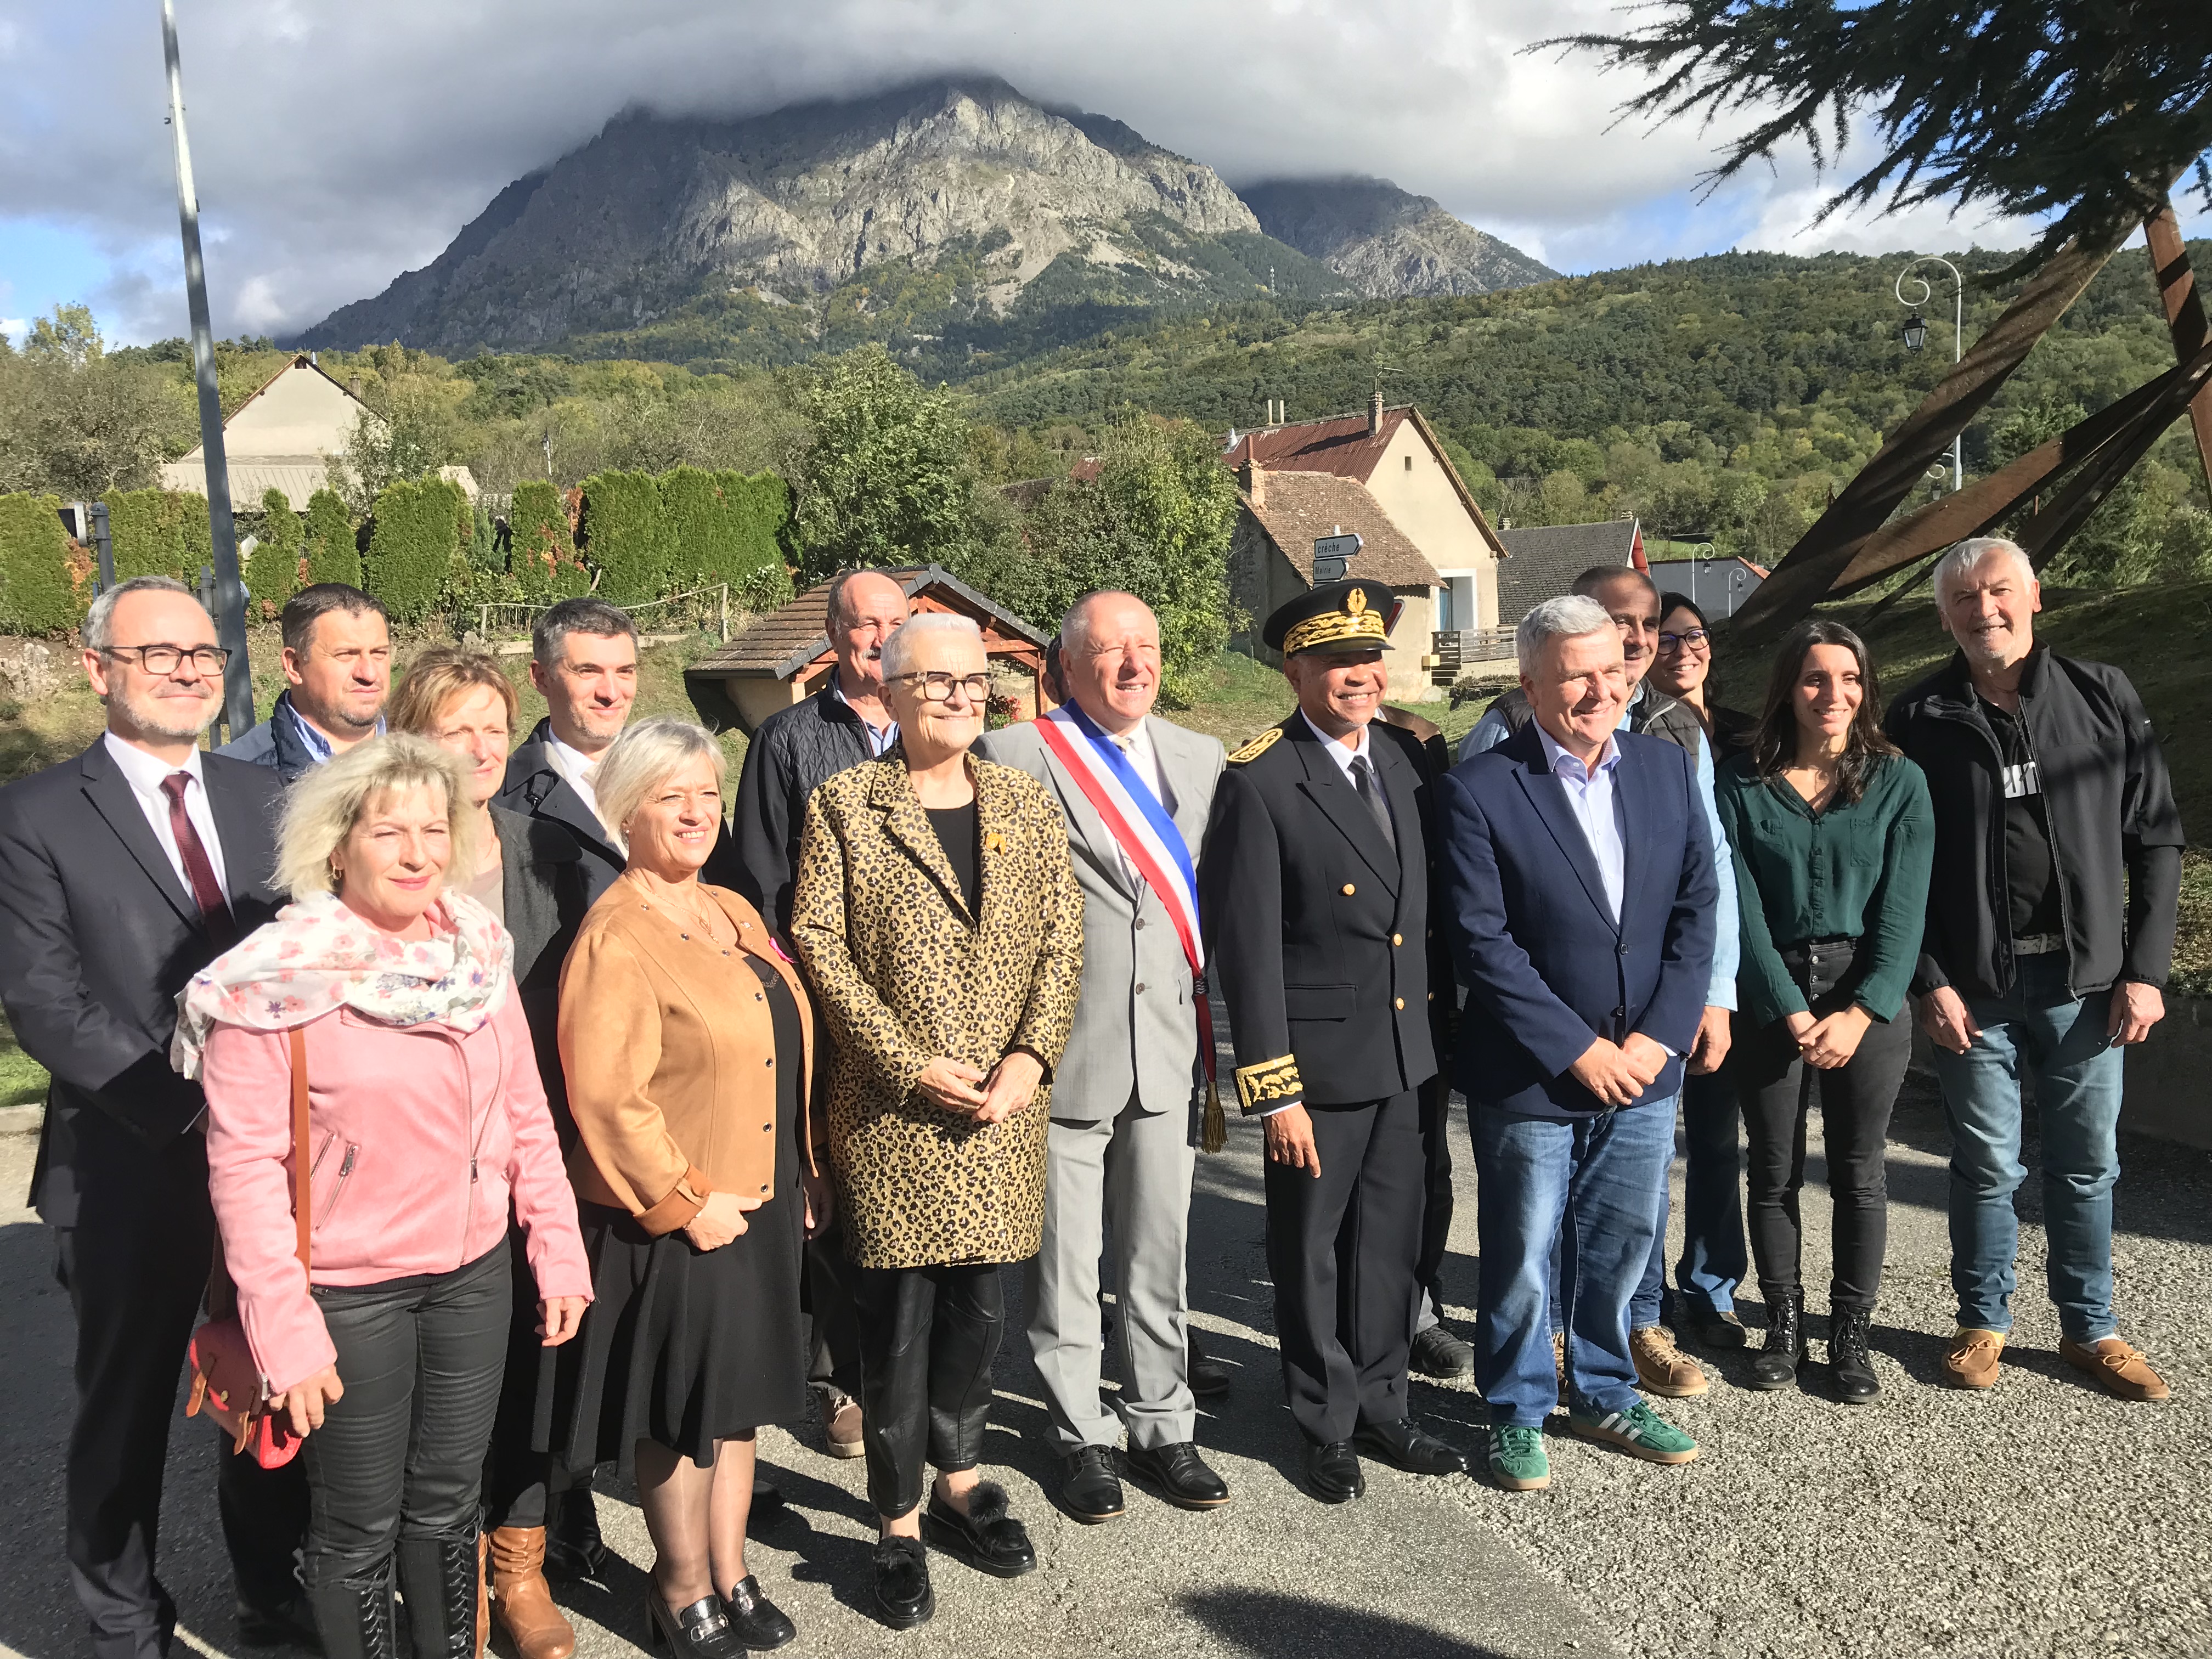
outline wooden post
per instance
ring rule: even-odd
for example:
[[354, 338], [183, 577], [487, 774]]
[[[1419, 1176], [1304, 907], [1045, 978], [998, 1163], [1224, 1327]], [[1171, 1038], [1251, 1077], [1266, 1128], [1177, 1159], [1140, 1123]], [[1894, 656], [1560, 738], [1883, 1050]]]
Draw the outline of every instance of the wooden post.
[[[2145, 234], [2151, 258], [2153, 278], [2160, 289], [2178, 359], [2186, 363], [2203, 345], [2208, 337], [2207, 318], [2177, 218], [2170, 203], [2145, 222]], [[2212, 488], [2212, 385], [2208, 385], [2193, 398], [2188, 410], [2209, 488]]]

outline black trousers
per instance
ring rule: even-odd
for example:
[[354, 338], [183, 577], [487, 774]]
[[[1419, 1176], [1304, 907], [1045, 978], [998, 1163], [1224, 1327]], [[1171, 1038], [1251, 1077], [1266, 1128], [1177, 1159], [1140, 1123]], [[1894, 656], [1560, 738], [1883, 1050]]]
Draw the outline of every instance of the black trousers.
[[827, 1228], [805, 1243], [805, 1306], [811, 1320], [811, 1339], [807, 1380], [811, 1387], [857, 1399], [861, 1389], [859, 1327], [850, 1277], [854, 1271], [845, 1254], [842, 1211], [834, 1211]]
[[1441, 1318], [1440, 1273], [1447, 1250], [1455, 1200], [1449, 1133], [1449, 1082], [1442, 1073], [1417, 1090], [1425, 1165], [1425, 1195], [1419, 1248], [1414, 1276], [1419, 1295], [1435, 1302]]
[[499, 1401], [511, 1312], [510, 1258], [505, 1243], [455, 1271], [349, 1287], [318, 1286], [313, 1293], [337, 1352], [336, 1368], [345, 1391], [302, 1449], [312, 1504], [303, 1576], [310, 1590], [378, 1577], [400, 1540], [474, 1534], [485, 1454]]
[[[168, 1651], [176, 1608], [155, 1572], [163, 1479], [186, 1347], [206, 1291], [214, 1239], [203, 1137], [189, 1132], [158, 1151], [104, 1115], [83, 1110], [75, 1121], [80, 1200], [76, 1226], [57, 1230], [57, 1279], [70, 1294], [76, 1321], [76, 1411], [65, 1463], [66, 1551], [72, 1585], [86, 1613], [96, 1659], [155, 1659]], [[218, 1510], [240, 1595], [265, 1606], [298, 1596], [295, 1557], [307, 1518], [306, 1482], [298, 1461], [273, 1472], [230, 1451], [215, 1431], [196, 1421], [187, 1425], [217, 1460]]]
[[1362, 1423], [1393, 1421], [1407, 1415], [1408, 1357], [1419, 1293], [1415, 1273], [1422, 1246], [1427, 1164], [1417, 1092], [1409, 1091], [1371, 1103], [1310, 1108], [1322, 1174], [1270, 1162], [1265, 1165], [1266, 1236], [1287, 1402], [1301, 1432], [1316, 1443], [1346, 1440]]
[[553, 1455], [532, 1449], [544, 1438], [539, 1427], [540, 1413], [550, 1425], [554, 1368], [538, 1335], [538, 1291], [527, 1256], [526, 1235], [511, 1224], [508, 1237], [513, 1297], [504, 1376], [483, 1479], [485, 1528], [542, 1528], [548, 1525], [552, 1505], [569, 1492], [581, 1492], [579, 1502], [589, 1502], [592, 1470], [568, 1471]]
[[[1763, 1296], [1769, 1303], [1801, 1285], [1802, 1229], [1799, 1197], [1804, 1177], [1809, 1095], [1817, 1078], [1823, 1117], [1824, 1146], [1833, 1213], [1831, 1306], [1871, 1310], [1877, 1301], [1886, 1249], [1887, 1217], [1886, 1146], [1887, 1127], [1911, 1054], [1911, 1021], [1901, 1012], [1898, 1018], [1871, 1023], [1850, 1061], [1826, 1072], [1804, 1065], [1785, 1021], [1760, 1029], [1732, 1055], [1731, 1064], [1745, 1120], [1748, 1146], [1747, 1208], [1753, 1255]], [[1795, 945], [1782, 954], [1817, 1018], [1849, 1006], [1859, 977], [1853, 970], [1852, 941]]]
[[925, 1461], [948, 1473], [973, 1468], [980, 1462], [993, 1387], [991, 1372], [1004, 1331], [1004, 1296], [998, 1263], [880, 1269], [848, 1265], [860, 1345], [860, 1382], [870, 1498], [879, 1516], [903, 1516], [922, 1500]]

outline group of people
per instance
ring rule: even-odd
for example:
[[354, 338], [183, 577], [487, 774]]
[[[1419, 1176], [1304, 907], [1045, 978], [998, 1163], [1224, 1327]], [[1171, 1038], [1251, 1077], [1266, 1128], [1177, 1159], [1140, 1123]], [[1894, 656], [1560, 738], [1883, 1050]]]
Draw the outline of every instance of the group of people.
[[[197, 599], [165, 577], [117, 584], [86, 617], [83, 661], [108, 729], [85, 754], [0, 790], [0, 1000], [24, 1048], [53, 1073], [34, 1188], [77, 1318], [77, 1413], [67, 1455], [68, 1561], [99, 1659], [159, 1659], [176, 1617], [155, 1569], [161, 1477], [179, 1367], [202, 1308], [236, 1307], [278, 1455], [223, 1455], [218, 1490], [243, 1643], [387, 1659], [404, 1607], [417, 1659], [477, 1659], [495, 1622], [522, 1659], [570, 1659], [576, 1641], [545, 1577], [596, 1567], [595, 1468], [632, 1474], [655, 1553], [644, 1620], [679, 1659], [732, 1659], [795, 1636], [746, 1563], [752, 1517], [783, 1500], [755, 1471], [757, 1430], [817, 1412], [828, 1453], [866, 1460], [876, 1615], [905, 1629], [933, 1614], [929, 1549], [1005, 1578], [1035, 1568], [1030, 1537], [982, 1466], [1009, 1267], [1018, 1264], [1068, 1516], [1103, 1523], [1127, 1512], [1127, 1482], [1189, 1511], [1231, 1500], [1199, 1449], [1196, 1399], [1231, 1385], [1191, 1328], [1185, 1274], [1195, 1158], [1223, 1143], [1225, 1100], [1261, 1121], [1275, 1331], [1306, 1490], [1322, 1503], [1359, 1497], [1363, 1462], [1546, 1486], [1546, 1423], [1660, 1464], [1698, 1453], [1647, 1401], [1710, 1386], [1674, 1335], [1746, 1346], [1735, 1291], [1754, 1262], [1765, 1316], [1755, 1386], [1790, 1386], [1808, 1358], [1798, 1203], [1816, 1077], [1837, 1233], [1826, 1351], [1839, 1399], [1879, 1395], [1869, 1349], [1884, 1257], [1883, 1144], [1917, 1018], [1933, 1040], [1953, 1140], [1954, 1382], [1991, 1387], [2011, 1317], [2024, 1073], [2040, 1114], [2051, 1269], [2068, 1358], [2124, 1399], [2166, 1393], [2114, 1319], [2110, 1240], [2122, 1052], [2158, 1019], [2175, 924], [2181, 831], [2156, 739], [2124, 675], [2036, 644], [2034, 573], [2009, 542], [1954, 548], [1936, 577], [1953, 659], [1887, 706], [1860, 640], [1826, 620], [1790, 635], [1755, 717], [1714, 704], [1706, 619], [1635, 569], [1594, 570], [1518, 625], [1519, 679], [1451, 756], [1435, 727], [1385, 703], [1389, 590], [1358, 579], [1311, 588], [1266, 620], [1297, 709], [1237, 751], [1161, 717], [1158, 623], [1130, 593], [1093, 592], [1062, 621], [1042, 716], [987, 732], [990, 668], [979, 629], [866, 570], [830, 586], [820, 687], [753, 734], [730, 812], [721, 744], [688, 720], [635, 719], [637, 634], [622, 611], [586, 597], [542, 615], [529, 671], [549, 714], [517, 746], [518, 696], [495, 659], [461, 647], [421, 651], [394, 689], [388, 627], [373, 597], [329, 583], [295, 595], [282, 616], [285, 691], [264, 726], [205, 752], [227, 656]], [[1451, 1214], [1449, 1085], [1464, 1095], [1479, 1181], [1480, 1301], [1471, 1345], [1444, 1324], [1437, 1280]], [[1473, 1455], [1417, 1423], [1413, 1370], [1475, 1378], [1492, 1423]], [[1686, 1244], [1665, 1310], [1668, 1188], [1679, 1109], [1686, 1132]], [[1212, 993], [1228, 1013], [1231, 1076], [1218, 1079]]]

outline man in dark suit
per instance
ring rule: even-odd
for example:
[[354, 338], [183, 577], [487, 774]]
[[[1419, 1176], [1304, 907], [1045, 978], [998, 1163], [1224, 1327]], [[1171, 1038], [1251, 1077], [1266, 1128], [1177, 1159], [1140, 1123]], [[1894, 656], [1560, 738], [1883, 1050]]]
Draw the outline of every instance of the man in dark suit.
[[1439, 785], [1443, 870], [1453, 948], [1469, 993], [1459, 1033], [1458, 1083], [1468, 1099], [1478, 1173], [1480, 1297], [1475, 1378], [1492, 1410], [1487, 1461], [1493, 1480], [1511, 1491], [1549, 1485], [1541, 1428], [1558, 1397], [1549, 1312], [1553, 1243], [1559, 1240], [1571, 1430], [1662, 1464], [1690, 1462], [1698, 1448], [1639, 1399], [1630, 1347], [1630, 1302], [1650, 1254], [1657, 1209], [1651, 1199], [1672, 1152], [1675, 1096], [1706, 1005], [1718, 894], [1710, 836], [1689, 756], [1670, 743], [1615, 730], [1627, 689], [1620, 635], [1603, 606], [1572, 595], [1540, 604], [1518, 625], [1516, 653], [1534, 718], [1504, 743], [1462, 763]]
[[[168, 1061], [176, 994], [193, 972], [273, 915], [274, 817], [283, 786], [275, 770], [199, 751], [195, 743], [220, 708], [225, 659], [211, 618], [180, 582], [151, 575], [124, 582], [94, 602], [84, 626], [83, 669], [107, 710], [107, 732], [82, 754], [0, 790], [0, 1000], [23, 1048], [52, 1074], [33, 1179], [33, 1203], [57, 1233], [58, 1271], [76, 1317], [76, 1410], [66, 1462], [67, 1556], [98, 1659], [156, 1659], [169, 1650], [176, 1610], [155, 1568], [167, 1437], [186, 1346], [209, 1278], [214, 1240], [202, 1127], [204, 1097]], [[298, 1461], [273, 1473], [224, 1448], [219, 1458], [219, 1507], [236, 1579], [240, 1639], [254, 1645], [315, 1641], [293, 1565], [306, 1520], [305, 1479]]]
[[595, 901], [625, 866], [626, 857], [614, 833], [599, 817], [591, 779], [598, 760], [626, 725], [637, 695], [639, 649], [636, 626], [625, 611], [601, 599], [581, 596], [561, 601], [542, 614], [532, 629], [532, 684], [546, 698], [549, 711], [510, 756], [504, 783], [493, 804], [520, 813], [556, 822], [568, 830], [584, 850], [591, 897]]
[[1362, 1453], [1420, 1474], [1464, 1471], [1466, 1456], [1410, 1421], [1407, 1376], [1422, 1237], [1425, 1165], [1418, 1091], [1437, 1071], [1430, 1000], [1450, 992], [1430, 970], [1431, 803], [1410, 737], [1374, 720], [1383, 696], [1389, 588], [1357, 580], [1322, 585], [1275, 611], [1262, 632], [1297, 696], [1298, 710], [1231, 756], [1218, 786], [1200, 866], [1201, 907], [1232, 1025], [1241, 1107], [1264, 1120], [1268, 1253], [1288, 1403], [1306, 1442], [1304, 1469], [1311, 1492], [1323, 1502], [1346, 1502], [1363, 1492]]

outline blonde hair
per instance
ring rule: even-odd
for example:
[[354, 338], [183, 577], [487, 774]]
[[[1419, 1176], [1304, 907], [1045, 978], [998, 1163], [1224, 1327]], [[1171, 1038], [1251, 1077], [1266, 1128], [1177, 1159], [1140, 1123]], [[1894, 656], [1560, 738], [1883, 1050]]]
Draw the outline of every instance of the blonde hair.
[[674, 716], [653, 716], [636, 722], [622, 732], [602, 754], [592, 772], [593, 793], [600, 817], [610, 830], [627, 839], [623, 826], [649, 793], [689, 761], [702, 756], [711, 760], [719, 787], [726, 779], [726, 760], [720, 743], [700, 723]]
[[452, 852], [444, 880], [448, 887], [468, 879], [476, 871], [477, 814], [470, 808], [465, 788], [467, 769], [459, 757], [418, 735], [393, 734], [373, 738], [307, 773], [291, 787], [279, 826], [276, 882], [295, 900], [337, 890], [330, 856], [346, 841], [373, 800], [390, 793], [420, 787], [443, 793]]
[[492, 657], [482, 652], [453, 646], [434, 646], [416, 656], [393, 692], [386, 714], [389, 731], [431, 737], [445, 708], [458, 696], [477, 688], [490, 688], [501, 694], [511, 731], [519, 715], [519, 701], [514, 688]]

